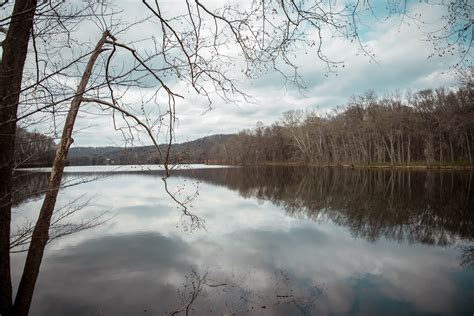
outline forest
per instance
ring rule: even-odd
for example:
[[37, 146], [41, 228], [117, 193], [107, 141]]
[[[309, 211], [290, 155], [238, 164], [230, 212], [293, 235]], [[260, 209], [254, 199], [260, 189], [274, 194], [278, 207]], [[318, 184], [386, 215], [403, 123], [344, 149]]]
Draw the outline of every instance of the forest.
[[280, 121], [268, 126], [257, 124], [256, 128], [242, 131], [213, 149], [209, 159], [234, 164], [294, 163], [312, 165], [338, 165], [343, 164], [366, 165], [449, 165], [456, 164], [473, 165], [474, 127], [474, 94], [472, 82], [453, 90], [442, 88], [402, 94], [396, 93], [379, 98], [373, 91], [354, 97], [345, 105], [330, 112], [292, 110], [285, 113]]
[[17, 127], [15, 141], [15, 153], [14, 157], [15, 165], [20, 167], [35, 166], [49, 166], [52, 164], [54, 156], [54, 151], [56, 144], [53, 138], [36, 131], [31, 132], [24, 128]]
[[[313, 110], [292, 110], [285, 112], [281, 120], [267, 127], [258, 122], [255, 128], [228, 135], [213, 135], [187, 142], [174, 144], [171, 148], [169, 161], [173, 163], [215, 163], [236, 165], [293, 164], [326, 166], [330, 165], [387, 166], [473, 166], [474, 128], [474, 95], [472, 84], [468, 83], [453, 91], [445, 88], [401, 94], [394, 93], [380, 98], [372, 91], [354, 97], [345, 105], [329, 112]], [[154, 146], [137, 146], [131, 148], [109, 147], [72, 147], [68, 159], [68, 165], [137, 164], [164, 163], [157, 157]], [[54, 139], [19, 128], [16, 149], [17, 164], [24, 166], [49, 166], [53, 162]], [[166, 143], [160, 148], [166, 151]]]

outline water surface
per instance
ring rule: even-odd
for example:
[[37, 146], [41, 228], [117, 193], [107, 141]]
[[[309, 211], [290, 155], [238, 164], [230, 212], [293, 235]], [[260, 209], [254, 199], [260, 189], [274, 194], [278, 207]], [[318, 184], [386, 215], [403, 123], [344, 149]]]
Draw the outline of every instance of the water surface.
[[[128, 167], [117, 170], [113, 167], [77, 167], [69, 169], [63, 182], [68, 185], [85, 182], [64, 188], [59, 199], [59, 207], [79, 198], [76, 205], [92, 197], [94, 201], [67, 220], [73, 224], [107, 212], [107, 221], [97, 227], [51, 242], [46, 252], [32, 305], [31, 315], [161, 315], [168, 313], [199, 315], [217, 314], [292, 315], [472, 315], [474, 311], [474, 195], [473, 174], [468, 172], [402, 171], [379, 170], [375, 171], [286, 167], [248, 168], [208, 168], [196, 166], [190, 169], [176, 170], [166, 184], [179, 201], [187, 201], [188, 210], [203, 220], [204, 228], [196, 228], [189, 216], [183, 216], [182, 207], [165, 193], [162, 172], [157, 168]], [[19, 226], [37, 215], [48, 173], [20, 172], [16, 183], [14, 223]], [[14, 278], [17, 283], [25, 254], [15, 254], [12, 259]]]

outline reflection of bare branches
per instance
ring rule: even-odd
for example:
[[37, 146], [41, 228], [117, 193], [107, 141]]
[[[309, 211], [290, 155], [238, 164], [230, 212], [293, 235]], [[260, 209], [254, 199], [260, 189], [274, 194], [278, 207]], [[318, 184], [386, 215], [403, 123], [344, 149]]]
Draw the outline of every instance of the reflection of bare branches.
[[187, 195], [183, 200], [179, 200], [177, 197], [183, 189], [184, 187], [178, 188], [177, 192], [171, 192], [168, 186], [168, 181], [167, 183], [168, 175], [162, 178], [164, 183], [164, 187], [166, 192], [174, 202], [178, 204], [182, 209], [182, 216], [190, 217], [189, 218], [191, 221], [190, 229], [191, 231], [202, 228], [205, 229], [205, 220], [202, 218], [190, 212], [188, 206], [192, 201], [195, 197], [196, 198], [199, 194], [197, 187], [195, 191], [192, 195]]
[[225, 286], [225, 283], [220, 284], [216, 284], [208, 283], [208, 272], [206, 271], [202, 276], [194, 270], [190, 274], [185, 276], [188, 281], [190, 278], [190, 283], [184, 284], [183, 286], [183, 290], [178, 290], [178, 294], [183, 304], [183, 306], [169, 313], [171, 315], [177, 315], [183, 312], [188, 316], [191, 309], [196, 300], [202, 293], [204, 286], [215, 287]]
[[198, 312], [198, 308], [202, 310], [207, 305], [211, 304], [224, 315], [234, 315], [264, 310], [274, 314], [281, 309], [284, 313], [310, 315], [313, 311], [317, 301], [323, 290], [316, 286], [308, 286], [308, 284], [297, 284], [294, 278], [290, 276], [288, 272], [281, 270], [275, 271], [274, 275], [265, 280], [269, 285], [260, 290], [256, 290], [255, 281], [255, 276], [249, 272], [248, 279], [244, 276], [240, 277], [233, 273], [222, 277], [223, 282], [211, 279], [208, 271], [201, 274], [193, 268], [190, 274], [184, 276], [186, 280], [182, 288], [177, 290], [181, 301], [181, 306], [168, 313], [170, 315], [178, 315], [182, 313], [188, 316], [192, 312]]
[[[304, 289], [294, 284], [294, 280], [291, 279], [287, 272], [282, 270], [276, 272], [277, 280], [281, 281], [277, 283], [276, 289], [275, 291], [280, 294], [275, 295], [277, 300], [275, 305], [284, 304], [291, 304], [295, 306], [301, 313], [305, 315], [310, 315], [307, 311], [309, 309], [314, 305], [318, 297], [322, 294], [322, 290], [316, 286]], [[279, 276], [282, 279], [278, 279]]]
[[[48, 173], [44, 172], [34, 173], [36, 172], [22, 171], [16, 173], [14, 176], [14, 184], [12, 202], [14, 206], [22, 205], [21, 204], [37, 198], [41, 198], [47, 191], [48, 179]], [[66, 177], [62, 182], [60, 188], [62, 190], [66, 188], [104, 179], [113, 175], [113, 172], [107, 173], [99, 173], [87, 176], [76, 176], [70, 179]]]
[[[81, 231], [97, 227], [112, 218], [104, 218], [108, 211], [104, 211], [97, 215], [89, 219], [78, 222], [77, 223], [68, 221], [66, 220], [79, 211], [90, 205], [92, 200], [91, 198], [81, 202], [78, 201], [84, 197], [83, 195], [66, 204], [55, 211], [51, 220], [48, 243], [65, 236]], [[28, 245], [30, 241], [35, 225], [32, 221], [27, 221], [22, 225], [17, 227], [16, 231], [12, 232], [11, 236], [10, 249], [12, 253], [24, 252], [28, 250]]]
[[460, 265], [463, 267], [474, 267], [474, 245], [468, 245], [470, 246], [466, 246], [462, 247], [462, 253], [460, 257]]

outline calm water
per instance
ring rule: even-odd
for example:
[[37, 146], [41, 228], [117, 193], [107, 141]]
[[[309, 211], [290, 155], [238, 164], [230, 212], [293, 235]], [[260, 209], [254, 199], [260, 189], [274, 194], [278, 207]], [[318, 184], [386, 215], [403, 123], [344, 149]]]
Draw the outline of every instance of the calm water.
[[[216, 168], [202, 169], [198, 166], [189, 170], [177, 170], [167, 185], [180, 201], [188, 200], [189, 211], [204, 220], [204, 228], [196, 228], [188, 215], [183, 217], [181, 207], [164, 192], [161, 171], [128, 167], [120, 171], [112, 167], [83, 167], [70, 169], [65, 178], [67, 184], [86, 181], [82, 184], [66, 188], [60, 196], [59, 207], [79, 198], [76, 205], [92, 199], [88, 206], [67, 219], [72, 223], [85, 221], [105, 212], [106, 222], [99, 226], [55, 241], [49, 245], [43, 263], [32, 306], [32, 315], [162, 315], [169, 313], [200, 315], [216, 314], [291, 315], [474, 315], [474, 175], [468, 172], [378, 171], [290, 168]], [[14, 224], [19, 225], [35, 216], [41, 202], [41, 193], [30, 195], [46, 187], [47, 173], [18, 173]], [[12, 257], [13, 272], [17, 284], [25, 254], [17, 254]]]

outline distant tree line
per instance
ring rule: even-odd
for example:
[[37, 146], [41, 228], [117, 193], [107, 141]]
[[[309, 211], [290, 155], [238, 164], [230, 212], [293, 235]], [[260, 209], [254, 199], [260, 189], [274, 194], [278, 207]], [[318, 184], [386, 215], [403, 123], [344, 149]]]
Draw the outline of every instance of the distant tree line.
[[[428, 165], [455, 164], [473, 165], [474, 156], [474, 95], [472, 82], [468, 82], [456, 90], [441, 88], [434, 90], [425, 90], [414, 93], [393, 94], [380, 98], [373, 91], [354, 97], [343, 107], [324, 113], [313, 110], [293, 110], [286, 112], [281, 120], [269, 126], [264, 126], [260, 123], [253, 129], [244, 130], [237, 134], [225, 135], [213, 135], [180, 144], [173, 144], [170, 152], [169, 163], [211, 163], [253, 165], [272, 163], [294, 163], [310, 165], [341, 165], [345, 164], [368, 165], [407, 165], [424, 164]], [[156, 154], [156, 149], [152, 146], [141, 146], [132, 148], [110, 147], [72, 147], [66, 164], [73, 165], [134, 164], [156, 164], [163, 163]], [[38, 133], [19, 128], [18, 133], [15, 158], [18, 166], [40, 166], [51, 165], [54, 147], [54, 139]], [[160, 145], [160, 149], [165, 152], [167, 145]]]
[[15, 166], [18, 167], [45, 166], [51, 165], [54, 157], [54, 152], [56, 145], [53, 138], [38, 132], [29, 132], [24, 128], [18, 127], [16, 131], [14, 159], [15, 159]]
[[471, 85], [467, 84], [454, 91], [443, 88], [402, 95], [396, 93], [381, 99], [371, 92], [352, 98], [346, 106], [325, 114], [314, 111], [305, 111], [293, 110], [285, 113], [281, 121], [269, 126], [258, 125], [253, 130], [245, 130], [217, 145], [213, 150], [209, 160], [237, 164], [253, 164], [291, 162], [320, 165], [343, 164], [385, 164], [396, 165], [420, 163], [431, 165], [456, 163], [473, 164], [474, 151], [474, 93]]
[[[108, 164], [113, 165], [148, 164], [159, 164], [164, 162], [160, 158], [156, 153], [156, 148], [153, 146], [137, 146], [129, 148], [113, 147], [74, 147], [70, 150], [67, 162], [70, 165], [104, 165]], [[216, 134], [191, 141], [173, 144], [170, 150], [169, 162], [178, 164], [181, 163], [202, 163], [214, 159], [219, 154], [215, 151], [219, 149], [219, 145], [234, 135], [228, 135]], [[166, 143], [159, 146], [161, 151], [165, 152], [168, 149]]]

